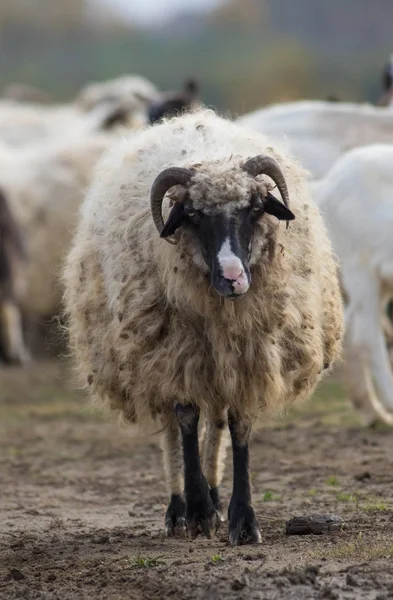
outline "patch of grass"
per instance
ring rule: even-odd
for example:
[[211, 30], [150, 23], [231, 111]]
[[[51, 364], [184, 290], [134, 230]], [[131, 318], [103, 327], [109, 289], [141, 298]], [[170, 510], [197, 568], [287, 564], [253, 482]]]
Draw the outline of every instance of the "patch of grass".
[[339, 483], [337, 476], [336, 476], [333, 475], [328, 477], [325, 483], [328, 485], [333, 486], [337, 486]]
[[369, 502], [361, 506], [361, 509], [369, 513], [374, 513], [388, 510], [388, 507], [386, 503], [381, 501], [377, 502]]
[[315, 488], [313, 488], [309, 490], [306, 493], [306, 495], [310, 497], [314, 497], [318, 494], [318, 490]]
[[343, 384], [332, 376], [323, 381], [311, 398], [304, 402], [295, 404], [285, 415], [281, 424], [291, 422], [314, 423], [317, 418], [322, 425], [345, 426], [361, 425], [362, 421], [360, 415], [353, 407], [344, 389]]
[[351, 494], [351, 492], [338, 492], [338, 494], [336, 494], [336, 500], [338, 500], [340, 502], [354, 502], [355, 498], [354, 499], [354, 494]]
[[269, 490], [268, 490], [264, 493], [263, 498], [263, 502], [276, 501], [280, 501], [282, 500], [282, 496], [274, 493], [273, 491]]
[[147, 557], [145, 558], [138, 554], [131, 562], [131, 567], [136, 569], [137, 568], [149, 568], [154, 567], [163, 562], [162, 560], [163, 556], [151, 557], [153, 558]]
[[353, 541], [343, 541], [338, 543], [333, 547], [326, 550], [327, 551], [322, 550], [320, 554], [320, 558], [333, 559], [351, 559], [356, 558], [357, 561], [368, 561], [393, 557], [393, 546], [391, 540], [375, 539], [369, 538], [365, 540], [362, 536]]
[[224, 560], [220, 554], [215, 554], [211, 556], [211, 562], [214, 564], [216, 564], [220, 562], [224, 562]]

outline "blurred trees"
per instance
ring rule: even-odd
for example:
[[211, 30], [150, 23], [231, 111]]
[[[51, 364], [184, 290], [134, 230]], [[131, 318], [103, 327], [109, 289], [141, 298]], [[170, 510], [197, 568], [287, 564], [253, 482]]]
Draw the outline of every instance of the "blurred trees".
[[150, 78], [162, 89], [179, 88], [186, 77], [195, 76], [200, 82], [205, 102], [236, 113], [240, 113], [272, 102], [303, 98], [323, 98], [334, 93], [344, 100], [373, 101], [378, 97], [381, 69], [391, 50], [391, 24], [393, 20], [393, 0], [328, 0], [229, 0], [206, 16], [184, 14], [171, 24], [148, 31], [129, 26], [94, 4], [95, 0], [0, 0], [0, 87], [16, 80], [44, 87], [58, 98], [69, 98], [86, 80], [110, 78], [125, 72], [140, 73]]
[[0, 5], [0, 24], [3, 31], [5, 27], [23, 28], [28, 27], [38, 30], [63, 30], [73, 28], [79, 28], [85, 17], [85, 0], [1, 0]]

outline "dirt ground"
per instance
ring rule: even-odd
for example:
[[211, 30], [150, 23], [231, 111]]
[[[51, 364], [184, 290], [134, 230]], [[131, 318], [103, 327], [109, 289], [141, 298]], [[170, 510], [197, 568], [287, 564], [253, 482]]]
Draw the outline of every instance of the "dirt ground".
[[[85, 396], [74, 390], [66, 366], [53, 363], [30, 366], [26, 371], [0, 370], [0, 599], [101, 600], [154, 600], [172, 598], [178, 600], [297, 599], [393, 599], [393, 432], [386, 429], [364, 429], [345, 398], [340, 384], [333, 380], [325, 383], [311, 401], [291, 414], [266, 425], [255, 437], [251, 450], [254, 503], [263, 534], [263, 545], [232, 548], [227, 545], [227, 527], [225, 522], [216, 540], [165, 539], [163, 529], [166, 495], [160, 451], [155, 442], [89, 408]], [[340, 532], [319, 536], [285, 536], [285, 521], [295, 515], [335, 512], [347, 522]], [[231, 469], [229, 458], [221, 494], [227, 506], [231, 488]]]

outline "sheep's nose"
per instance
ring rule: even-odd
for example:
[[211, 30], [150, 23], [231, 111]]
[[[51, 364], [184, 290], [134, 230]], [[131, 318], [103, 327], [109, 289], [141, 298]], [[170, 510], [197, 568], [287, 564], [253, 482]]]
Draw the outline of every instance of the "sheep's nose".
[[236, 278], [231, 281], [234, 293], [239, 294], [245, 293], [248, 290], [249, 286], [249, 282], [246, 274], [244, 270], [242, 270]]
[[249, 283], [248, 278], [245, 272], [244, 268], [239, 268], [237, 265], [232, 268], [228, 268], [224, 270], [224, 278], [230, 283], [234, 293], [237, 294], [241, 294], [247, 291], [249, 287]]
[[230, 265], [223, 269], [223, 275], [225, 279], [232, 280], [236, 280], [240, 278], [244, 275], [244, 270], [242, 267], [237, 264], [233, 265]]

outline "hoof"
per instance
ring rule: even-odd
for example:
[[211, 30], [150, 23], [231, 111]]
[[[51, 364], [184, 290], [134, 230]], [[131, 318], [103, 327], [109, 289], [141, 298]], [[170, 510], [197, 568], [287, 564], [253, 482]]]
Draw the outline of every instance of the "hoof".
[[192, 502], [187, 502], [186, 511], [186, 521], [188, 533], [193, 540], [200, 534], [204, 534], [206, 538], [210, 539], [217, 531], [221, 523], [220, 516], [211, 499], [210, 495], [206, 495], [206, 497], [193, 498]]
[[185, 517], [186, 513], [186, 507], [184, 501], [180, 495], [172, 495], [170, 503], [166, 512], [165, 519], [165, 532], [168, 537], [173, 537], [184, 536], [186, 528], [186, 521]]
[[234, 507], [229, 509], [229, 541], [231, 545], [252, 544], [258, 544], [262, 542], [262, 536], [252, 506], [248, 505], [235, 505]]

